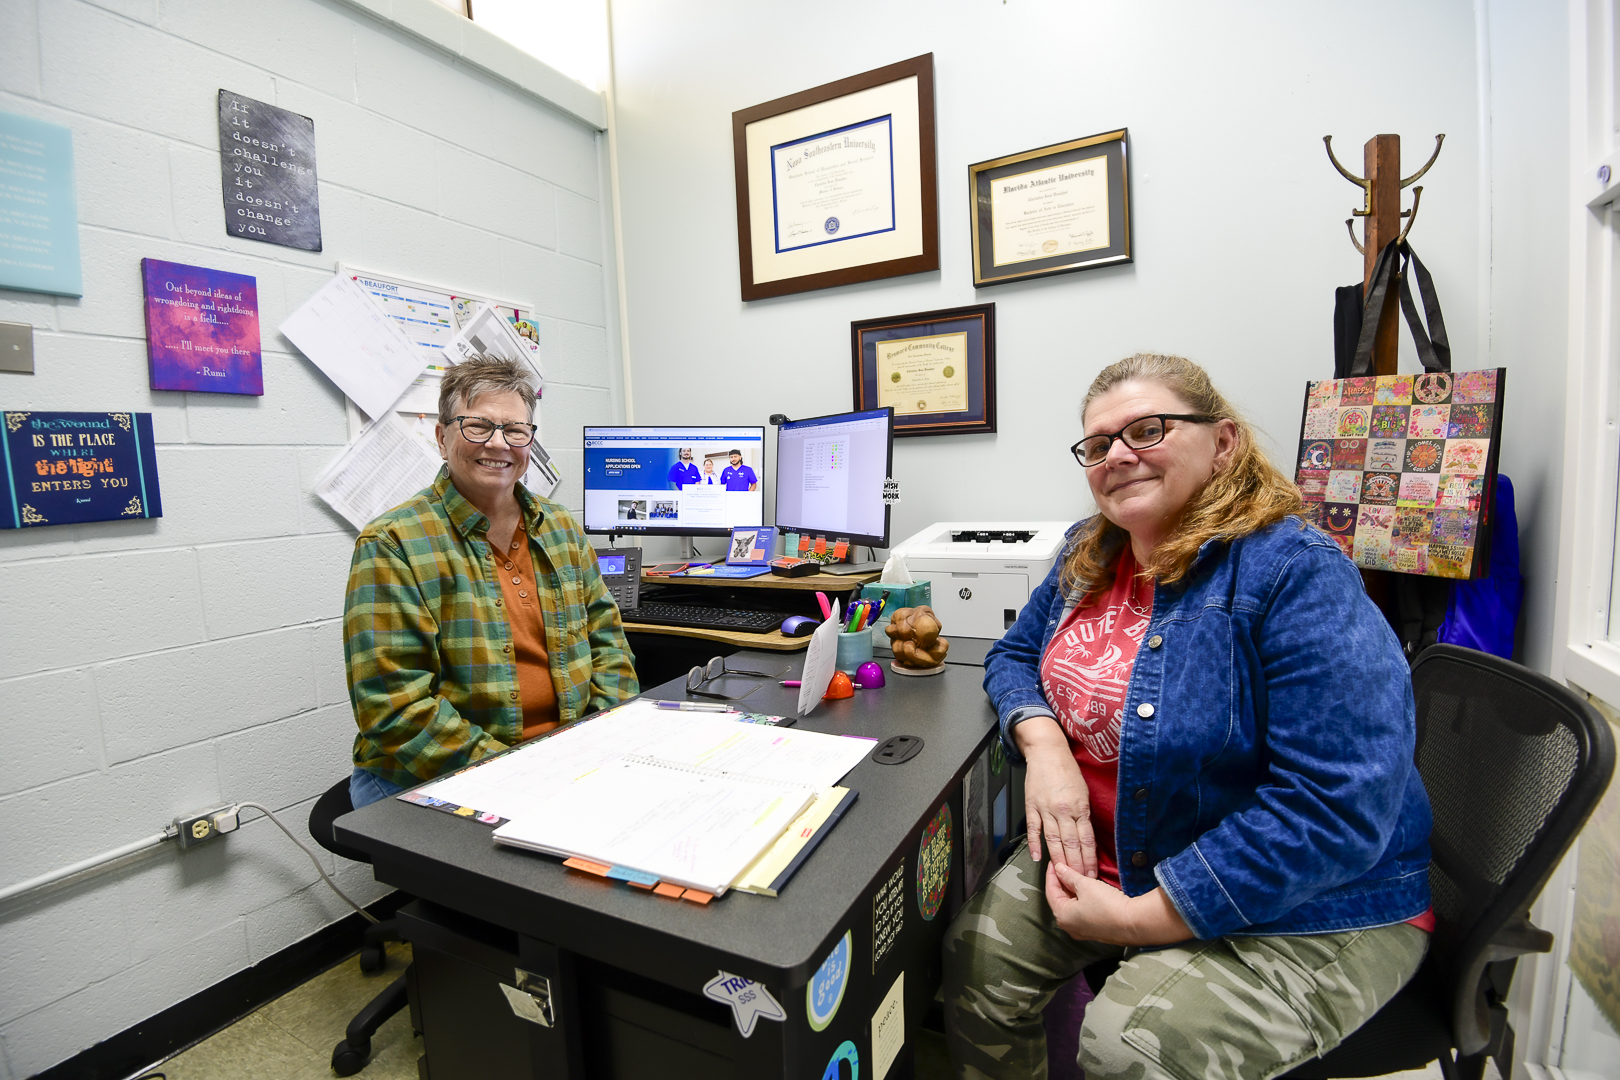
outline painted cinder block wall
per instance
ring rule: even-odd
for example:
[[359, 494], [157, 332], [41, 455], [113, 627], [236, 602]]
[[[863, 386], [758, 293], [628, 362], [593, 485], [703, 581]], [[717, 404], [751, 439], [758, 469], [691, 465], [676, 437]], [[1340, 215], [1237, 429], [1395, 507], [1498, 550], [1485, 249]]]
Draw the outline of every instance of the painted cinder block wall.
[[[274, 807], [301, 830], [314, 797], [346, 773], [352, 731], [338, 621], [354, 532], [310, 493], [314, 476], [348, 439], [343, 396], [274, 329], [343, 262], [534, 304], [549, 374], [542, 428], [567, 478], [561, 500], [580, 506], [580, 425], [622, 418], [611, 249], [604, 227], [605, 159], [597, 96], [426, 0], [104, 0], [0, 0], [0, 108], [73, 129], [85, 296], [77, 301], [0, 289], [0, 318], [35, 326], [36, 375], [0, 374], [0, 409], [151, 411], [166, 515], [159, 520], [0, 532], [0, 884], [11, 884], [159, 831], [172, 816], [246, 798]], [[183, 854], [166, 846], [127, 865], [0, 907], [0, 1078], [28, 1077], [278, 951], [348, 912], [289, 841], [262, 818], [211, 846]], [[260, 298], [265, 390], [263, 398], [149, 391], [139, 269], [144, 256], [253, 274]], [[223, 87], [315, 118], [324, 250], [314, 254], [225, 236], [215, 98]], [[323, 853], [329, 871], [362, 902], [381, 896], [368, 871]]]

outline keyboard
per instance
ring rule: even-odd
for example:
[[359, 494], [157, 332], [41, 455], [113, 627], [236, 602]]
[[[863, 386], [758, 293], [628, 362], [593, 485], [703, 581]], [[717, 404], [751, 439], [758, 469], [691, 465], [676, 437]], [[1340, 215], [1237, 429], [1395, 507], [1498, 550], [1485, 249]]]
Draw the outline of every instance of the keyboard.
[[778, 629], [786, 616], [780, 613], [653, 601], [645, 601], [637, 608], [621, 611], [622, 622], [746, 633], [766, 633]]

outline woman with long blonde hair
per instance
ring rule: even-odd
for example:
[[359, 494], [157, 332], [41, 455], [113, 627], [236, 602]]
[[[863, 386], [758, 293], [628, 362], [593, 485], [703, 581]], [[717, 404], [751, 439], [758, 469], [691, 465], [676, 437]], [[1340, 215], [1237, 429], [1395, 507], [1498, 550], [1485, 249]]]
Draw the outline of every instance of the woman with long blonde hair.
[[1194, 362], [1142, 353], [1105, 368], [1082, 402], [1083, 437], [1072, 447], [1100, 513], [1071, 529], [1062, 559], [987, 657], [985, 682], [1010, 757], [1026, 764], [1027, 842], [957, 916], [946, 941], [946, 1006], [952, 1058], [961, 1077], [1044, 1077], [1047, 1058], [1040, 1011], [1062, 983], [1098, 961], [1123, 961], [1085, 1011], [1078, 1060], [1089, 1078], [1225, 1077], [1266, 1080], [1332, 1048], [1400, 989], [1421, 963], [1433, 925], [1427, 878], [1430, 807], [1413, 763], [1415, 728], [1410, 676], [1396, 639], [1336, 543], [1301, 519], [1297, 490], [1264, 456], [1254, 432]]

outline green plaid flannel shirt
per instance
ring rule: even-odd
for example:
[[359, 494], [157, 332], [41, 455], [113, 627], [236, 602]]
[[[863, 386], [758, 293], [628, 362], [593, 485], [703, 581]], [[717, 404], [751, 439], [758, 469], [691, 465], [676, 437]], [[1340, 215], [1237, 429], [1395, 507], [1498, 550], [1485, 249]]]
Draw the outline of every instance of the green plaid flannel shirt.
[[[459, 494], [444, 468], [431, 486], [369, 524], [359, 535], [352, 560], [344, 614], [345, 657], [351, 700], [359, 730], [353, 749], [354, 764], [398, 785], [411, 786], [505, 748], [518, 740], [522, 725], [520, 694], [500, 585], [489, 574], [488, 519]], [[638, 695], [639, 687], [617, 607], [601, 578], [594, 553], [572, 515], [558, 503], [532, 495], [520, 483], [516, 489], [523, 511], [522, 531], [528, 534], [561, 722], [565, 724]]]

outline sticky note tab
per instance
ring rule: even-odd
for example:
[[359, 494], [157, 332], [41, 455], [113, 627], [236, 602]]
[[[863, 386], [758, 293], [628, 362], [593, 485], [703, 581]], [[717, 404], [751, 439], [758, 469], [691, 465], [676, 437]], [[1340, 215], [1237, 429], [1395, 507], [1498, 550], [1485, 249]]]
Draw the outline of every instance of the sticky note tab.
[[659, 884], [660, 879], [655, 875], [623, 866], [614, 866], [606, 870], [606, 876], [611, 879], [624, 881], [632, 885], [650, 889]]
[[683, 887], [665, 882], [661, 882], [653, 887], [653, 892], [662, 896], [673, 899], [680, 899], [684, 891]]
[[810, 550], [811, 538], [806, 534], [800, 536], [797, 549], [802, 556]]
[[684, 891], [682, 897], [683, 899], [705, 905], [715, 898], [713, 894], [694, 889], [689, 888]]
[[844, 540], [839, 540], [835, 545], [833, 553], [836, 559], [840, 560], [844, 559], [848, 552], [850, 546], [848, 542]]
[[564, 861], [563, 865], [569, 868], [598, 876], [607, 877], [611, 868], [605, 865], [574, 857]]
[[825, 537], [817, 536], [813, 549], [816, 554], [824, 554], [827, 550], [827, 542]]

